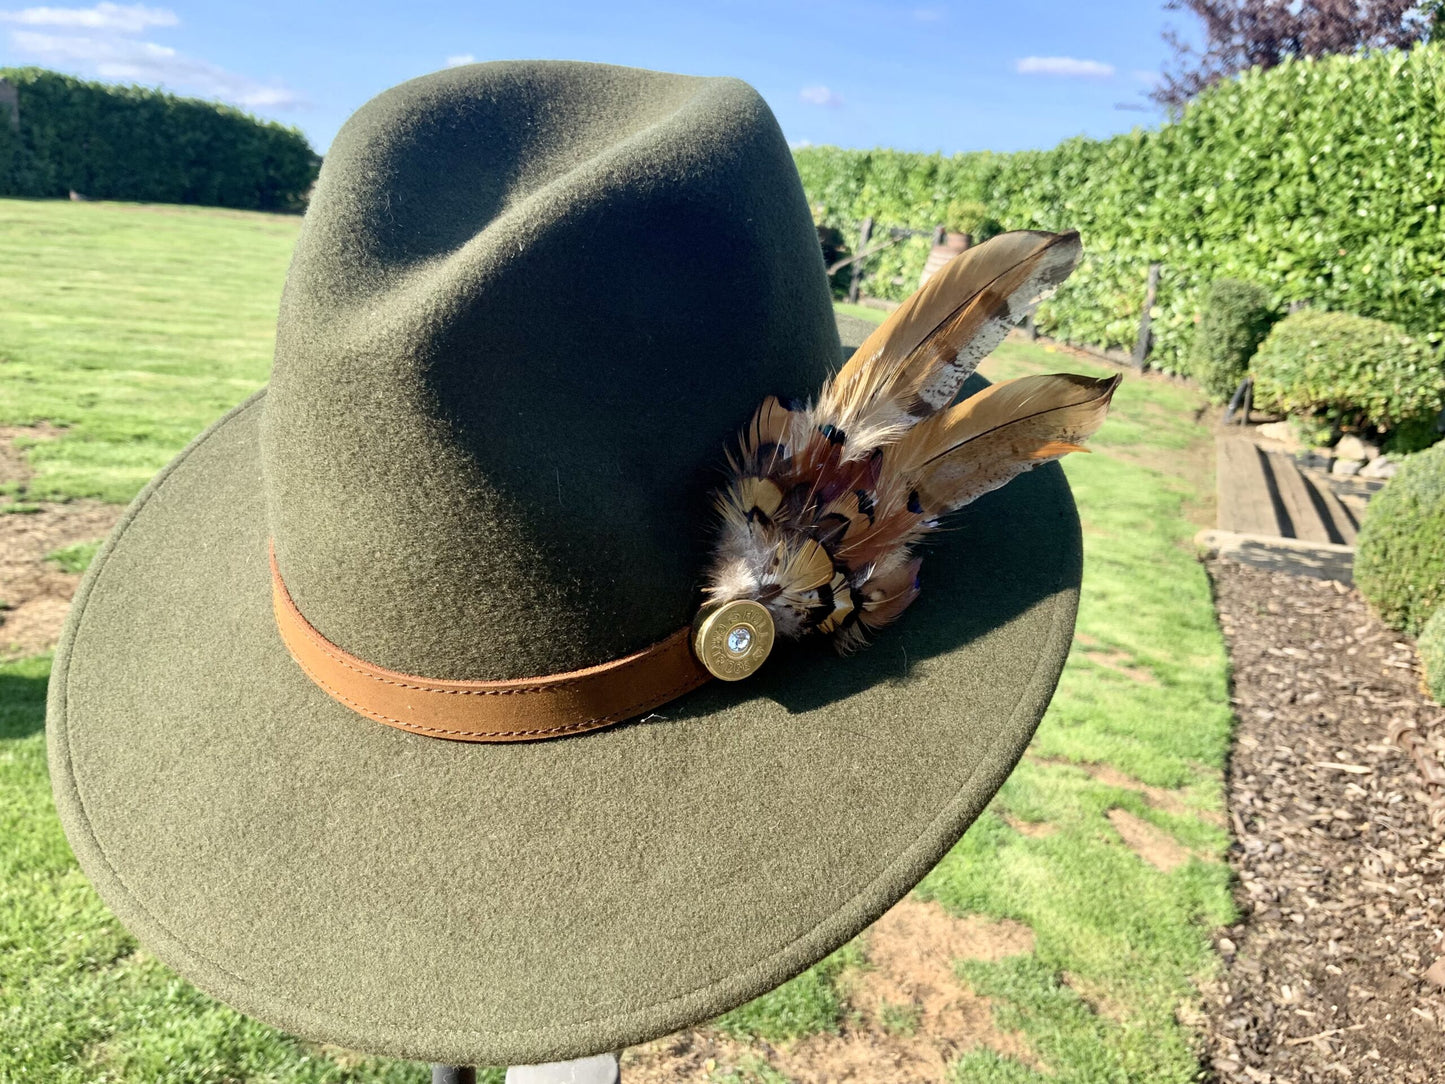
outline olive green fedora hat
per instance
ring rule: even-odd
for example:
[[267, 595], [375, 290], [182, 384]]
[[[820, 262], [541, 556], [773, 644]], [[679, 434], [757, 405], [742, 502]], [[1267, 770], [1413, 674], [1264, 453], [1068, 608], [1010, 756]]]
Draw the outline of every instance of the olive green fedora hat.
[[769, 990], [856, 935], [907, 892], [957, 841], [1017, 763], [1052, 694], [1072, 635], [1082, 557], [1077, 517], [1062, 472], [1052, 463], [977, 502], [927, 552], [924, 591], [905, 617], [849, 658], [812, 644], [783, 646], [746, 682], [713, 682], [616, 725], [569, 737], [507, 744], [445, 740], [373, 721], [330, 696], [296, 663], [277, 629], [271, 557], [305, 620], [349, 658], [438, 681], [503, 682], [606, 665], [687, 627], [698, 607], [727, 444], [766, 395], [808, 396], [870, 329], [834, 318], [814, 228], [787, 145], [764, 102], [744, 83], [574, 63], [528, 62], [468, 66], [414, 80], [373, 99], [346, 124], [328, 153], [286, 278], [270, 385], [213, 424], [146, 486], [102, 548], [79, 590], [55, 659], [48, 711], [50, 761], [58, 813], [82, 867], [109, 906], [150, 951], [214, 997], [298, 1035], [368, 1051], [452, 1064], [539, 1063], [614, 1049], [704, 1020]]

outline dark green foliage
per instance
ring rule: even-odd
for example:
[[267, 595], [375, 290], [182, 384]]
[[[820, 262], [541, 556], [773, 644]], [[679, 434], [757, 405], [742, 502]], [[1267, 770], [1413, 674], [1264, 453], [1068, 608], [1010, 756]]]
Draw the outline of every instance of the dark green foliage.
[[1211, 284], [1206, 300], [1203, 316], [1196, 334], [1190, 362], [1190, 374], [1196, 378], [1215, 402], [1226, 402], [1246, 375], [1250, 360], [1276, 319], [1268, 292], [1255, 284], [1222, 277]]
[[[1128, 349], [1134, 345], [1150, 262], [1163, 264], [1152, 329], [1156, 338], [1150, 365], [1183, 372], [1206, 287], [1220, 276], [1245, 279], [1263, 286], [1281, 307], [1294, 300], [1389, 320], [1433, 342], [1445, 337], [1445, 232], [1441, 216], [1445, 170], [1445, 45], [1428, 45], [1409, 52], [1289, 61], [1267, 72], [1252, 71], [1213, 87], [1189, 105], [1176, 122], [1099, 141], [1076, 137], [1046, 151], [928, 155], [818, 147], [799, 150], [795, 157], [811, 202], [851, 240], [868, 214], [881, 224], [931, 228], [950, 199], [982, 202], [1005, 228], [1081, 229], [1087, 255], [1078, 271], [1036, 317], [1040, 330], [1060, 338]], [[899, 298], [915, 287], [928, 246], [897, 245], [870, 267], [869, 294]]]
[[1388, 625], [1416, 636], [1445, 600], [1445, 501], [1445, 444], [1438, 444], [1403, 461], [1397, 475], [1373, 498], [1358, 537], [1354, 573], [1359, 589]]
[[1445, 400], [1445, 374], [1439, 353], [1392, 324], [1344, 313], [1304, 310], [1286, 317], [1269, 333], [1250, 365], [1255, 378], [1254, 401], [1262, 409], [1313, 417], [1341, 429], [1364, 428], [1391, 431], [1400, 425], [1434, 417]]
[[1287, 419], [1294, 439], [1306, 448], [1328, 449], [1338, 441], [1342, 434], [1331, 421], [1310, 415], [1292, 415]]
[[1445, 415], [1425, 416], [1404, 421], [1386, 435], [1383, 449], [1392, 455], [1406, 455], [1425, 449], [1441, 439], [1442, 430], [1445, 426]]
[[944, 205], [938, 222], [949, 230], [969, 234], [975, 243], [979, 243], [1005, 231], [1003, 225], [990, 215], [988, 206], [982, 201], [966, 198], [955, 198]]
[[1417, 648], [1424, 672], [1426, 689], [1437, 703], [1445, 705], [1445, 606], [1438, 606], [1421, 631], [1417, 644]]
[[88, 82], [38, 68], [0, 69], [0, 75], [19, 88], [20, 130], [12, 130], [8, 116], [0, 116], [0, 196], [65, 198], [72, 190], [92, 199], [198, 204], [260, 210], [299, 211], [316, 176], [320, 161], [299, 130], [257, 119], [231, 107], [146, 89]]

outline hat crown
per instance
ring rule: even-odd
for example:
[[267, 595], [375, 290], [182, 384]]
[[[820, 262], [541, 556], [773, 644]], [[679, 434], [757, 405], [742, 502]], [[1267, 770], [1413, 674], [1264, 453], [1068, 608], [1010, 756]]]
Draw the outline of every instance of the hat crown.
[[709, 494], [721, 478], [724, 446], [766, 394], [808, 395], [838, 361], [838, 339], [815, 232], [789, 150], [768, 108], [747, 84], [587, 64], [532, 62], [466, 66], [415, 80], [376, 97], [346, 123], [327, 154], [287, 278], [261, 435], [269, 520], [281, 572], [301, 612], [327, 638], [376, 665], [441, 678], [505, 679], [572, 670], [618, 657], [662, 638], [691, 620], [713, 520]]

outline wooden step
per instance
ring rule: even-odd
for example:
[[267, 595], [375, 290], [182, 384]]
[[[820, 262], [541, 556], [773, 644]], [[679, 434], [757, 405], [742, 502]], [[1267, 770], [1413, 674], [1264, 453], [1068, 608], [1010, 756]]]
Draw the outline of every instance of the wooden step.
[[1326, 477], [1302, 471], [1292, 456], [1278, 452], [1266, 452], [1241, 433], [1226, 431], [1216, 435], [1219, 530], [1261, 538], [1274, 537], [1327, 546], [1353, 546], [1358, 527], [1358, 515], [1344, 503]]
[[1263, 453], [1266, 472], [1278, 497], [1279, 536], [1317, 543], [1339, 543], [1338, 531], [1332, 538], [1316, 489], [1306, 481], [1291, 457], [1280, 453]]
[[1301, 475], [1316, 496], [1331, 535], [1329, 541], [1350, 546], [1354, 546], [1364, 507], [1363, 501], [1357, 508], [1351, 508], [1349, 502], [1342, 499], [1335, 487], [1329, 484], [1328, 475], [1318, 472], [1302, 470]]
[[1283, 453], [1267, 453], [1271, 470], [1275, 476], [1295, 531], [1282, 537], [1294, 537], [1301, 540], [1353, 546], [1358, 529], [1358, 518], [1345, 505], [1325, 474], [1301, 469], [1294, 457]]
[[1264, 453], [1249, 439], [1233, 433], [1222, 433], [1216, 437], [1218, 526], [1222, 530], [1240, 534], [1263, 536], [1280, 536], [1280, 519], [1266, 474]]
[[1263, 570], [1289, 573], [1293, 575], [1352, 583], [1353, 547], [1342, 545], [1235, 533], [1223, 530], [1204, 530], [1195, 535], [1195, 542], [1207, 556], [1222, 558]]
[[1357, 493], [1339, 493], [1331, 489], [1340, 503], [1345, 513], [1354, 525], [1356, 530], [1364, 518], [1369, 498]]

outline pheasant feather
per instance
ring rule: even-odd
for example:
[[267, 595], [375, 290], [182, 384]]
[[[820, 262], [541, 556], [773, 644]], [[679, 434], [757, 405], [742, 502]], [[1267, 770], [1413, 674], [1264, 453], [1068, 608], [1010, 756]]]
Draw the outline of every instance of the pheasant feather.
[[918, 595], [920, 562], [912, 546], [939, 525], [939, 519], [1026, 471], [1076, 450], [1101, 426], [1120, 377], [1099, 379], [1063, 374], [1001, 382], [950, 407], [965, 380], [1002, 339], [1073, 271], [1081, 254], [1079, 234], [1021, 231], [1001, 235], [956, 257], [887, 319], [821, 389], [816, 405], [764, 399], [730, 455], [731, 478], [717, 498], [721, 527], [706, 588], [710, 604], [749, 600], [765, 606], [779, 634], [795, 639], [811, 632], [831, 635], [841, 650], [857, 647], [873, 631], [897, 619]]

